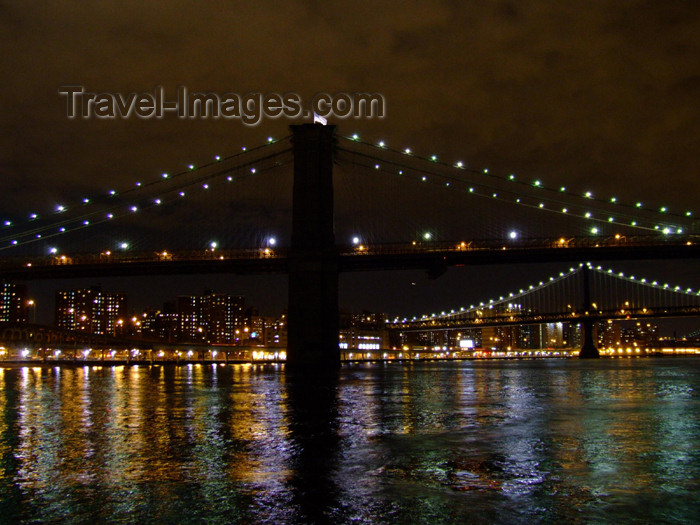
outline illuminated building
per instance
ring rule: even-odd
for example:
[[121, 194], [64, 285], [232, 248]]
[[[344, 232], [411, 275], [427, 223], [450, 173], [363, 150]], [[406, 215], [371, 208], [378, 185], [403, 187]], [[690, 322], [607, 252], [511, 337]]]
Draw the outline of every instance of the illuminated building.
[[28, 319], [28, 311], [29, 305], [26, 298], [27, 293], [26, 286], [20, 284], [2, 283], [0, 286], [0, 322], [25, 323]]
[[97, 334], [115, 335], [119, 328], [118, 321], [126, 318], [127, 308], [127, 301], [125, 293], [113, 293], [103, 292], [99, 286], [94, 286], [87, 289], [68, 291], [57, 291], [56, 296], [55, 323], [57, 327]]
[[383, 314], [375, 314], [368, 312], [364, 312], [361, 314], [353, 314], [341, 313], [340, 322], [339, 347], [344, 350], [378, 350], [389, 346], [388, 338], [386, 330], [386, 316]]
[[244, 329], [244, 304], [245, 300], [243, 296], [216, 293], [207, 290], [202, 296], [180, 296], [177, 300], [177, 321], [179, 326], [178, 335], [179, 340], [184, 341], [218, 343], [235, 343]]

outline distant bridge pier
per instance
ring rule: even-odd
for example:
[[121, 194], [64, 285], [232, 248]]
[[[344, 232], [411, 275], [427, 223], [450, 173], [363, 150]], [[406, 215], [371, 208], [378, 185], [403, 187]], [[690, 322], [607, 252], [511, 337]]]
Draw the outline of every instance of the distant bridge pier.
[[583, 336], [583, 343], [579, 355], [580, 358], [599, 358], [600, 356], [599, 352], [595, 344], [593, 334], [594, 336], [594, 329], [595, 319], [589, 318], [583, 320], [582, 324]]
[[292, 238], [288, 264], [289, 283], [288, 292], [288, 330], [287, 365], [296, 368], [336, 368], [340, 366], [338, 286], [339, 272], [338, 254], [335, 244], [333, 212], [333, 158], [335, 143], [335, 126], [326, 126], [315, 124], [292, 125], [294, 165]]
[[593, 309], [590, 296], [590, 268], [586, 264], [582, 268], [583, 290], [584, 299], [583, 304], [586, 317], [582, 320], [583, 342], [579, 355], [580, 358], [599, 358], [600, 355], [594, 341], [594, 326], [596, 318], [590, 316]]

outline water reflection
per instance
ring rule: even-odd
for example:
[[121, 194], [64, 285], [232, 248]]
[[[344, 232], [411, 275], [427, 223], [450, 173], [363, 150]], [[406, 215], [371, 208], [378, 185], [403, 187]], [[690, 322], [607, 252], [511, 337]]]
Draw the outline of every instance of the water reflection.
[[482, 362], [352, 365], [329, 377], [289, 375], [282, 365], [211, 365], [0, 369], [0, 522], [214, 523], [349, 523], [554, 522], [610, 522], [633, 519], [658, 522], [693, 521], [700, 498], [700, 363], [692, 360], [643, 360]]

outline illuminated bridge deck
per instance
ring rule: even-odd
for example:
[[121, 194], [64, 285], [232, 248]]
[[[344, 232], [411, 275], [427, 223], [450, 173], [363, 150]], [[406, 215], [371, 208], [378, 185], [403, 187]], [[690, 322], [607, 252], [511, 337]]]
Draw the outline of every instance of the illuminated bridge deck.
[[[345, 246], [338, 246], [339, 268], [343, 272], [381, 270], [422, 269], [439, 272], [451, 266], [459, 266], [514, 263], [573, 262], [592, 260], [680, 259], [700, 257], [700, 244], [686, 238], [597, 238], [538, 239], [509, 242], [497, 241], [443, 242]], [[288, 272], [288, 249], [282, 249], [151, 252], [112, 252], [0, 259], [0, 277], [7, 280], [21, 280], [108, 276], [161, 275], [220, 273], [243, 274], [279, 274]]]

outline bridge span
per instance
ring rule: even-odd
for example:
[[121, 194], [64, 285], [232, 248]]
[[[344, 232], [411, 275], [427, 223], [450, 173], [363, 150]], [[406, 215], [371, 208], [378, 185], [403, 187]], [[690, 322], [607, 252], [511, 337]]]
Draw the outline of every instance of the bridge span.
[[[589, 238], [530, 239], [517, 242], [490, 241], [486, 240], [431, 243], [400, 243], [360, 246], [339, 246], [335, 255], [340, 272], [423, 269], [437, 276], [449, 267], [500, 264], [624, 260], [674, 259], [694, 259], [700, 257], [700, 243], [683, 238], [672, 238], [660, 243], [658, 237], [641, 237], [622, 240], [613, 237], [594, 239]], [[132, 253], [86, 253], [46, 257], [21, 258], [0, 260], [0, 278], [10, 281], [64, 278], [225, 273], [242, 275], [287, 273], [289, 269], [289, 250], [267, 248], [259, 250], [226, 250], [195, 252], [187, 251]]]

